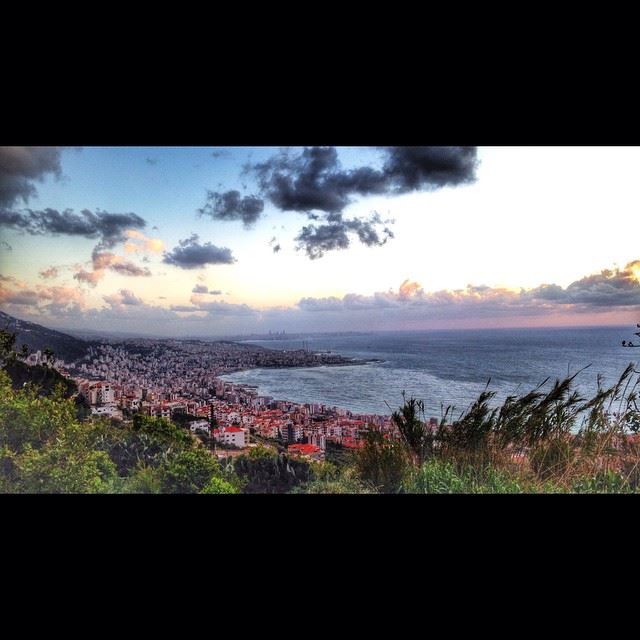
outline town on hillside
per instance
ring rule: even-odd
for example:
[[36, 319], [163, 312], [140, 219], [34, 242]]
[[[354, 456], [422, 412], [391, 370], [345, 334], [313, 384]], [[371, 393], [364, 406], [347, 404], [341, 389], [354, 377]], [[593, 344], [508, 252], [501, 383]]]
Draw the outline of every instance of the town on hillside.
[[[307, 350], [279, 351], [235, 343], [143, 339], [114, 344], [92, 345], [84, 358], [70, 365], [59, 359], [52, 364], [61, 373], [73, 379], [91, 407], [91, 415], [129, 421], [136, 412], [168, 419], [215, 443], [218, 456], [232, 456], [260, 443], [275, 441], [285, 446], [289, 454], [323, 461], [328, 442], [354, 449], [361, 446], [364, 431], [372, 426], [385, 432], [395, 431], [389, 416], [355, 414], [346, 409], [315, 403], [300, 403], [259, 395], [256, 387], [224, 381], [220, 376], [247, 368], [266, 367], [336, 366], [363, 363], [327, 353], [313, 353]], [[39, 350], [28, 357], [28, 364], [40, 364], [46, 357]]]

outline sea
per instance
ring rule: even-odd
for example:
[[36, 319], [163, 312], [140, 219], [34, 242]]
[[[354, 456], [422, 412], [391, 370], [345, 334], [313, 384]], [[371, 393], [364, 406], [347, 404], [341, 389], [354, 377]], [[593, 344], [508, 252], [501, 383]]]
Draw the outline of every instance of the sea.
[[273, 349], [289, 350], [305, 348], [315, 352], [333, 352], [347, 357], [371, 361], [366, 364], [328, 367], [275, 369], [251, 369], [223, 376], [228, 381], [257, 386], [260, 394], [302, 403], [316, 403], [348, 409], [355, 413], [389, 415], [402, 404], [402, 392], [424, 401], [427, 416], [439, 417], [446, 406], [454, 406], [456, 415], [465, 410], [485, 388], [496, 393], [494, 404], [500, 403], [509, 395], [526, 393], [550, 378], [543, 389], [549, 389], [555, 380], [580, 371], [574, 385], [584, 396], [597, 391], [597, 378], [600, 373], [606, 385], [615, 383], [628, 364], [640, 360], [640, 349], [621, 347], [622, 340], [640, 341], [633, 333], [636, 329], [625, 327], [611, 327], [390, 332], [309, 335], [290, 339], [244, 341]]

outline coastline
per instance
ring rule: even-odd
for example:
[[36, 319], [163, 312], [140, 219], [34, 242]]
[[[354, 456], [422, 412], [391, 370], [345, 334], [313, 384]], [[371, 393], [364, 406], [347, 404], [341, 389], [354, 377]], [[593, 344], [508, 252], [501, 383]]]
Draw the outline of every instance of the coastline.
[[267, 372], [271, 370], [306, 370], [311, 371], [324, 368], [342, 368], [352, 366], [359, 366], [370, 364], [383, 363], [384, 359], [373, 358], [365, 360], [356, 360], [339, 363], [321, 363], [311, 366], [283, 366], [261, 367], [244, 367], [216, 376], [218, 380], [242, 389], [250, 389], [256, 391], [259, 396], [271, 397], [273, 401], [298, 405], [318, 405], [329, 409], [348, 413], [354, 417], [373, 417], [383, 420], [388, 420], [392, 414], [347, 407], [343, 404], [330, 403], [322, 400], [302, 400], [283, 397], [277, 393], [265, 388], [263, 384], [252, 382], [247, 382], [231, 380], [227, 377], [240, 373], [259, 372]]

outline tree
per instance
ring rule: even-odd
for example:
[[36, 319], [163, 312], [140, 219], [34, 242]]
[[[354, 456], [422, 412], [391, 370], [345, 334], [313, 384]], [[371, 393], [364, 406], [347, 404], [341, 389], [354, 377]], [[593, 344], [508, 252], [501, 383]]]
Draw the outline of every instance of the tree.
[[14, 348], [16, 340], [16, 335], [6, 330], [0, 330], [0, 367], [6, 363], [15, 359], [15, 353]]
[[212, 478], [221, 476], [221, 469], [216, 460], [206, 451], [201, 448], [180, 453], [164, 464], [161, 470], [163, 492], [187, 494], [200, 492], [211, 482]]
[[53, 364], [55, 359], [55, 354], [54, 352], [51, 348], [47, 347], [43, 350], [42, 355], [43, 353], [43, 358], [46, 364]]

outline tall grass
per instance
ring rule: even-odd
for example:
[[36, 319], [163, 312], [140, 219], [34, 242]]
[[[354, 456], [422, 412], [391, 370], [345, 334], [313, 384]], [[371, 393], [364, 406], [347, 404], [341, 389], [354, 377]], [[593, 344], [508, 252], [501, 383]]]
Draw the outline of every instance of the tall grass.
[[424, 418], [424, 405], [421, 401], [403, 396], [403, 406], [391, 416], [396, 429], [395, 437], [387, 438], [376, 432], [365, 435], [366, 443], [357, 456], [356, 468], [361, 479], [382, 492], [457, 493], [583, 492], [627, 492], [640, 490], [640, 435], [640, 412], [637, 406], [639, 378], [633, 364], [629, 364], [615, 384], [604, 388], [602, 376], [597, 377], [597, 391], [592, 398], [584, 398], [574, 388], [577, 374], [556, 380], [548, 391], [544, 389], [548, 379], [524, 395], [508, 397], [499, 407], [491, 406], [495, 393], [486, 388], [463, 414], [453, 420], [453, 407], [446, 408], [439, 424], [432, 429]]

